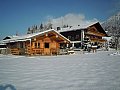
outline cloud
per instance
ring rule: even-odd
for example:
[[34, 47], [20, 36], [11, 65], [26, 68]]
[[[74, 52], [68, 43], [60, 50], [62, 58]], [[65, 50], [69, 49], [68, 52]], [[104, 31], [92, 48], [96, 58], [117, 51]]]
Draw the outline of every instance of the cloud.
[[91, 20], [86, 20], [85, 15], [81, 14], [67, 13], [69, 14], [64, 15], [66, 16], [57, 17], [59, 18], [54, 18], [51, 16], [47, 16], [47, 23], [49, 23], [49, 22], [53, 24], [53, 27], [58, 27], [58, 26], [62, 27], [64, 25], [75, 26], [79, 25], [83, 26], [84, 25], [88, 25], [89, 23], [89, 25], [93, 23], [98, 22], [98, 20], [94, 18]]

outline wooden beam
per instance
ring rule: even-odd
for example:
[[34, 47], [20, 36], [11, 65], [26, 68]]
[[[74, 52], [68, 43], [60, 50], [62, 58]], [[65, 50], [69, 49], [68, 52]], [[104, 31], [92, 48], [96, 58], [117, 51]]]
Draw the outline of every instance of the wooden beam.
[[88, 31], [90, 32], [85, 33], [90, 35], [101, 36], [101, 37], [105, 36], [105, 34], [98, 32], [94, 32]]
[[90, 38], [90, 41], [95, 42], [106, 42], [107, 40], [94, 38]]

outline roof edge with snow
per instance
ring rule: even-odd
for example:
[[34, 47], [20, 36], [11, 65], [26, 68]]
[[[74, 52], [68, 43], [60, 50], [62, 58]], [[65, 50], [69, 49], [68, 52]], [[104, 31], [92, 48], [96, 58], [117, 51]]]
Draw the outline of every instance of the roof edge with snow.
[[41, 32], [30, 34], [28, 34], [16, 37], [9, 39], [3, 40], [0, 42], [5, 44], [6, 43], [16, 42], [23, 41], [27, 41], [36, 36], [44, 34], [52, 31], [59, 35], [64, 39], [69, 42], [71, 41], [62, 35], [57, 31], [53, 29], [48, 29], [50, 30], [46, 30]]

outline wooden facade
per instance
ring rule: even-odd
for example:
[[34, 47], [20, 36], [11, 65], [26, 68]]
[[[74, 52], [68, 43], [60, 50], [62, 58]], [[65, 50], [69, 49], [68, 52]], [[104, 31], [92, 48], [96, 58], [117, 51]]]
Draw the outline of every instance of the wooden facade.
[[102, 37], [107, 36], [106, 32], [105, 32], [99, 23], [96, 23], [92, 25], [85, 28], [79, 29], [81, 28], [77, 29], [74, 29], [69, 31], [61, 32], [60, 33], [64, 36], [72, 41], [73, 43], [71, 44], [74, 44], [69, 46], [72, 46], [74, 48], [81, 48], [84, 43], [84, 45], [88, 43], [88, 42], [91, 43], [97, 43], [98, 44], [106, 42], [106, 40], [102, 39]]
[[28, 35], [24, 37], [26, 38], [18, 39], [14, 42], [11, 42], [7, 43], [7, 47], [10, 48], [11, 52], [11, 54], [16, 55], [55, 55], [59, 54], [60, 49], [60, 45], [61, 43], [65, 43], [66, 44], [71, 42], [66, 38], [57, 32], [53, 30], [50, 30], [43, 32], [33, 35]]
[[99, 43], [103, 43], [107, 41], [101, 38], [106, 36], [107, 36], [107, 35], [99, 23], [97, 23], [87, 28], [87, 30], [85, 32], [85, 38], [89, 38], [90, 42], [95, 43], [95, 42]]

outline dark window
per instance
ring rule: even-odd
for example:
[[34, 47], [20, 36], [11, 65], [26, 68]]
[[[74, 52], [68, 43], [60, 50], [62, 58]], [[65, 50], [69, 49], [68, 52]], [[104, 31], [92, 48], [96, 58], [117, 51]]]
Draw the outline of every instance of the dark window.
[[37, 43], [35, 43], [35, 48], [37, 48]]
[[76, 48], [80, 48], [81, 47], [81, 43], [75, 43], [74, 46]]
[[17, 43], [10, 43], [10, 47], [13, 48], [17, 48]]
[[76, 35], [76, 39], [78, 40], [79, 39], [79, 35]]
[[68, 39], [71, 39], [71, 36], [68, 36]]
[[73, 37], [72, 35], [71, 41], [74, 41], [75, 39], [74, 35]]
[[24, 43], [20, 42], [20, 48], [23, 48], [23, 44]]
[[67, 47], [65, 43], [60, 43], [60, 49], [65, 49]]
[[49, 43], [45, 43], [45, 48], [49, 48]]
[[40, 48], [40, 43], [38, 43], [38, 48]]
[[0, 45], [0, 48], [6, 48], [6, 45]]

